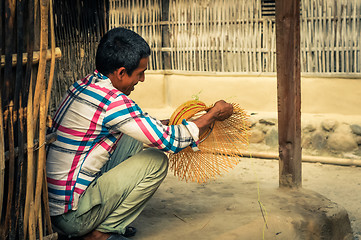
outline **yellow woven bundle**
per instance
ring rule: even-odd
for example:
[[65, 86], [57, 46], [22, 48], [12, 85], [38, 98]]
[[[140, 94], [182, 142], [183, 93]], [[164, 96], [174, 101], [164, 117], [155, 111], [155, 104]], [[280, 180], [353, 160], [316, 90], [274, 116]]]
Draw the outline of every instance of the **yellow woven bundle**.
[[183, 119], [186, 119], [187, 120], [194, 116], [196, 114], [202, 111], [204, 111], [208, 109], [205, 103], [202, 102], [198, 100], [190, 100], [192, 101], [187, 101], [187, 102], [179, 106], [174, 112], [171, 117], [169, 121], [170, 123], [170, 125], [177, 125], [181, 123]]
[[[205, 182], [210, 179], [215, 178], [223, 172], [233, 168], [239, 161], [239, 156], [241, 156], [241, 150], [248, 146], [249, 129], [248, 116], [245, 111], [236, 104], [233, 104], [233, 114], [227, 119], [223, 121], [216, 121], [211, 131], [204, 134], [200, 139], [199, 147], [200, 151], [194, 152], [189, 146], [178, 153], [170, 155], [170, 168], [181, 180], [194, 181], [201, 183]], [[184, 118], [188, 120], [198, 114], [209, 109], [203, 102], [194, 99], [183, 104], [175, 110], [170, 119], [170, 125], [180, 124]]]

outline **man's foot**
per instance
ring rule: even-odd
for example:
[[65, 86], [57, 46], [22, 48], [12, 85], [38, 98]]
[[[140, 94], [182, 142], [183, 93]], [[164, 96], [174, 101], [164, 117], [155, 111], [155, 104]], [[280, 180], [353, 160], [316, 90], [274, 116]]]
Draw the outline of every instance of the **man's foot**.
[[136, 228], [131, 226], [127, 226], [125, 231], [123, 235], [125, 237], [131, 237], [135, 235], [137, 231], [137, 230]]
[[131, 237], [135, 235], [137, 231], [137, 230], [135, 227], [127, 226], [124, 234], [118, 234], [104, 233], [97, 230], [94, 230], [81, 238], [84, 240], [130, 240], [126, 237]]
[[130, 239], [123, 236], [124, 235], [116, 234], [111, 234], [109, 238], [106, 240], [130, 240]]
[[111, 234], [107, 233], [104, 233], [97, 230], [93, 230], [93, 231], [89, 233], [82, 237], [83, 240], [106, 240], [110, 238]]

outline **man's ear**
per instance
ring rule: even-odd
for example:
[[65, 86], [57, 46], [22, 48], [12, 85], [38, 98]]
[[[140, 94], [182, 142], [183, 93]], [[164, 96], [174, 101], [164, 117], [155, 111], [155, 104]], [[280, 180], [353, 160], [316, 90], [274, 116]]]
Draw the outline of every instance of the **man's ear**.
[[126, 69], [123, 67], [119, 68], [116, 70], [116, 73], [117, 77], [121, 79], [122, 77], [123, 79], [123, 77], [126, 73]]

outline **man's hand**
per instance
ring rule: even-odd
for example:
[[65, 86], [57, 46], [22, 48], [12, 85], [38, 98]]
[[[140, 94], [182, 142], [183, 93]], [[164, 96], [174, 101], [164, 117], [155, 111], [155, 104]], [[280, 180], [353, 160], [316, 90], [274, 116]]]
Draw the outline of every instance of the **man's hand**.
[[200, 131], [199, 132], [199, 136], [200, 136], [216, 121], [222, 121], [230, 117], [233, 113], [233, 107], [231, 104], [227, 103], [223, 100], [221, 100], [216, 102], [214, 106], [205, 114], [197, 119], [193, 121], [198, 127]]
[[233, 108], [232, 104], [228, 103], [227, 104], [224, 100], [220, 100], [215, 103], [215, 105], [207, 112], [214, 114], [214, 116], [215, 120], [220, 121], [222, 121], [230, 117], [233, 113]]

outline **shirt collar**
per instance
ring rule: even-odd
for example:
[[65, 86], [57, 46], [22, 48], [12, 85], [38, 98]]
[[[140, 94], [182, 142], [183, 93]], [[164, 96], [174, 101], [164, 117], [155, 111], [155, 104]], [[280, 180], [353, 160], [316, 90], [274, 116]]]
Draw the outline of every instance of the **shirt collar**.
[[97, 70], [96, 71], [95, 69], [94, 74], [99, 80], [104, 79], [108, 79], [108, 77], [104, 75]]

